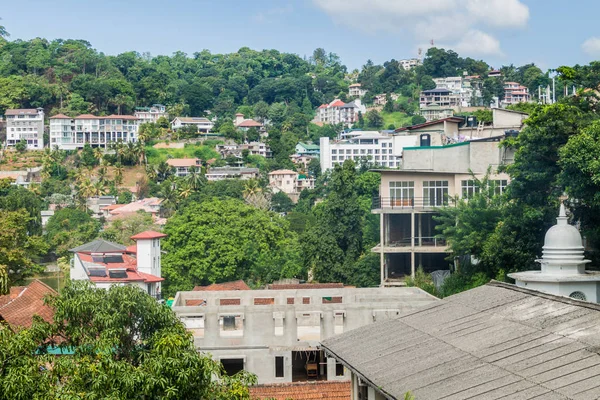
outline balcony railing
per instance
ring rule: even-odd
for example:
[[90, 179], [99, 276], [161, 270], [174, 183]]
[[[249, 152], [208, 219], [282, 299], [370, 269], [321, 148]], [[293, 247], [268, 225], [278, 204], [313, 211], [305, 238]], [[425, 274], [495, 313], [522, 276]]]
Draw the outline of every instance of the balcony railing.
[[384, 208], [397, 209], [408, 209], [431, 208], [442, 207], [455, 204], [446, 198], [441, 199], [439, 198], [415, 198], [417, 197], [409, 198], [398, 198], [377, 196], [373, 198], [372, 209], [380, 209]]
[[[445, 247], [447, 244], [445, 238], [437, 237], [436, 236], [428, 237], [422, 236], [424, 237], [414, 237], [414, 246], [425, 247]], [[388, 241], [384, 243], [384, 247], [391, 247], [395, 248], [400, 247], [411, 247], [411, 238], [405, 238], [401, 240]]]

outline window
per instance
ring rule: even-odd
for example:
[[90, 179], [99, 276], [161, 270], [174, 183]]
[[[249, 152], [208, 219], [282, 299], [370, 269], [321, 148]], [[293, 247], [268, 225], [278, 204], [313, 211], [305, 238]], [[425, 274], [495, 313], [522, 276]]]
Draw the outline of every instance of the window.
[[479, 192], [479, 187], [476, 185], [474, 180], [462, 180], [461, 182], [462, 194], [462, 198], [467, 199], [471, 198], [474, 194]]
[[448, 181], [423, 181], [423, 202], [424, 206], [440, 206], [447, 205], [448, 191]]
[[220, 332], [220, 337], [243, 337], [243, 317], [240, 315], [226, 315], [219, 318]]
[[389, 182], [390, 190], [390, 200], [393, 206], [409, 206], [413, 204], [414, 196], [414, 181], [399, 181], [395, 182]]
[[352, 151], [350, 149], [346, 149], [346, 154], [351, 154]]
[[361, 149], [360, 152], [360, 154], [366, 154], [366, 153], [365, 149]]
[[502, 194], [505, 190], [508, 185], [508, 181], [506, 180], [493, 180], [492, 183], [494, 187], [494, 193], [497, 194]]
[[367, 154], [373, 154], [373, 150], [369, 149], [368, 151], [367, 149]]
[[233, 358], [229, 359], [219, 359], [222, 364], [226, 374], [229, 376], [232, 376], [243, 370], [244, 370], [244, 358]]
[[586, 301], [586, 296], [583, 292], [579, 291], [576, 291], [572, 293], [568, 296], [571, 298], [578, 300]]
[[337, 156], [333, 156], [331, 157], [332, 161], [336, 161], [337, 160]]
[[344, 375], [344, 368], [343, 364], [340, 363], [336, 361], [336, 377], [343, 377]]
[[204, 316], [197, 315], [199, 316], [190, 316], [182, 317], [181, 319], [184, 325], [189, 332], [195, 337], [204, 338], [204, 331], [205, 325]]
[[381, 146], [382, 148], [386, 148], [387, 147], [387, 143], [382, 143]]
[[282, 356], [275, 356], [275, 377], [278, 378], [283, 378], [284, 376], [284, 357]]
[[353, 149], [353, 154], [358, 154], [358, 149]]
[[331, 149], [331, 154], [337, 154], [337, 150], [333, 149], [332, 151]]
[[380, 150], [379, 149], [375, 149], [374, 154], [380, 154]]

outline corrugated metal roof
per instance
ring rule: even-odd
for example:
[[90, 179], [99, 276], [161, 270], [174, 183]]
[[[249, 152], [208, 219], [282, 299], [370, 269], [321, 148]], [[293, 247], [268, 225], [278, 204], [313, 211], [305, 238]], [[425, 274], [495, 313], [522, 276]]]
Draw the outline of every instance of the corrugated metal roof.
[[71, 252], [98, 253], [109, 253], [114, 252], [119, 253], [125, 251], [127, 247], [114, 243], [102, 239], [98, 239], [93, 241], [77, 247], [70, 250]]
[[494, 399], [499, 398], [522, 399], [596, 399], [600, 397], [600, 305], [578, 301], [563, 297], [550, 295], [496, 282], [452, 296], [430, 306], [392, 320], [366, 326], [323, 341], [323, 347], [389, 397], [401, 399], [408, 390], [418, 399]]

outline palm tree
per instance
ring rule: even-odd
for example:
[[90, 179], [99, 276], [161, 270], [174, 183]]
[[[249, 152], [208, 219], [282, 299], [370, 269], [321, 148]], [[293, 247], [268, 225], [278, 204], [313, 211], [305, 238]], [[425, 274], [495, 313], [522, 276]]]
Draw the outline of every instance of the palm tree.
[[157, 180], [158, 174], [154, 166], [152, 165], [146, 165], [146, 173], [149, 179], [153, 180], [153, 181]]
[[189, 197], [190, 196], [192, 192], [192, 188], [188, 185], [187, 184], [183, 186], [182, 186], [179, 191], [179, 196], [184, 199]]
[[97, 147], [93, 149], [94, 156], [99, 163], [102, 161], [104, 155], [102, 149], [99, 147]]
[[263, 191], [259, 184], [257, 180], [253, 179], [249, 180], [248, 180], [244, 187], [243, 194], [244, 197], [248, 197], [259, 193]]
[[101, 166], [98, 170], [97, 172], [99, 181], [104, 183], [106, 179], [107, 172], [107, 168], [105, 166]]
[[163, 200], [161, 206], [163, 213], [165, 217], [169, 217], [175, 209], [177, 205], [178, 194], [176, 184], [174, 180], [170, 179], [168, 183], [166, 184], [162, 194]]
[[114, 167], [115, 179], [115, 184], [117, 185], [121, 185], [123, 181], [124, 168], [121, 163], [117, 163]]
[[186, 182], [189, 189], [196, 191], [200, 189], [204, 185], [206, 180], [203, 174], [195, 167], [191, 167], [188, 172], [188, 174], [185, 178], [185, 182]]
[[163, 181], [167, 179], [171, 176], [173, 175], [173, 168], [168, 164], [164, 161], [163, 161], [158, 164], [157, 168], [158, 178], [159, 181]]

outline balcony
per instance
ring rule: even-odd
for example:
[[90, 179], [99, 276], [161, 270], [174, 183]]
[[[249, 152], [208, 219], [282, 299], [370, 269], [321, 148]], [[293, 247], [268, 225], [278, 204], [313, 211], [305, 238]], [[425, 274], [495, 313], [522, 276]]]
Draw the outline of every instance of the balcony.
[[410, 212], [413, 210], [431, 210], [448, 206], [454, 206], [454, 203], [449, 201], [447, 197], [424, 197], [398, 198], [375, 196], [372, 201], [372, 210], [381, 210], [385, 209], [387, 211], [392, 210], [401, 212], [403, 211]]

